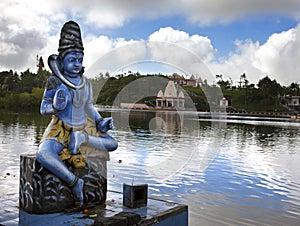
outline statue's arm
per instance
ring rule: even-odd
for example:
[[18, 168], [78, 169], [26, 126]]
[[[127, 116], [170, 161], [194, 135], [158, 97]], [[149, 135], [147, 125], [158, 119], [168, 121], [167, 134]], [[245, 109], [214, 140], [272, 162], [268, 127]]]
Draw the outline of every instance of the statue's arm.
[[52, 76], [47, 80], [47, 84], [43, 95], [43, 99], [41, 103], [40, 109], [40, 113], [43, 115], [53, 115], [61, 111], [66, 108], [67, 102], [67, 98], [66, 91], [62, 88], [60, 88], [60, 82], [56, 77]]
[[85, 111], [87, 115], [90, 119], [96, 123], [102, 119], [102, 117], [95, 107], [94, 108], [93, 101], [93, 95], [91, 83], [88, 81], [87, 80], [86, 84], [88, 87], [88, 89], [85, 89], [89, 92], [85, 94], [88, 95], [88, 99], [85, 107]]
[[57, 113], [53, 106], [53, 99], [54, 95], [52, 91], [53, 90], [45, 90], [44, 92], [43, 99], [41, 103], [40, 109], [40, 113], [43, 115], [53, 115]]

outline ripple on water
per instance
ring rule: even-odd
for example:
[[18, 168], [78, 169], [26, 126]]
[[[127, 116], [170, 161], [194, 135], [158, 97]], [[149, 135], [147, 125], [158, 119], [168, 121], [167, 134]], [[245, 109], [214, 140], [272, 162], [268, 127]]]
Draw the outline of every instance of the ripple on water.
[[7, 194], [18, 193], [19, 181], [19, 162], [20, 154], [25, 153], [31, 152], [35, 152], [36, 147], [34, 146], [35, 128], [34, 126], [30, 126], [26, 127], [16, 123], [10, 126], [4, 125], [0, 123], [0, 140], [3, 140], [0, 144], [0, 152], [1, 156], [0, 161], [0, 195]]

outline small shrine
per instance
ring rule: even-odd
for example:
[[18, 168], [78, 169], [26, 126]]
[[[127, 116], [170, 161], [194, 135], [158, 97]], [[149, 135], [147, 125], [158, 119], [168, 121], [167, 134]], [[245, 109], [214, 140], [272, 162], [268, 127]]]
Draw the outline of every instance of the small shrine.
[[164, 92], [161, 89], [158, 93], [156, 99], [156, 107], [159, 108], [164, 108], [173, 109], [177, 108], [184, 109], [185, 100], [184, 98], [184, 94], [181, 90], [179, 93], [175, 84], [174, 81], [170, 80], [167, 85]]

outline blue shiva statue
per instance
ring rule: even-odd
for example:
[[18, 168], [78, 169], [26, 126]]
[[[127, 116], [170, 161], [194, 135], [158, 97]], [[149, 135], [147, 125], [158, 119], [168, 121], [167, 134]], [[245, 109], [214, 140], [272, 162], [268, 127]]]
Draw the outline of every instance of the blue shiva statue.
[[[45, 131], [37, 152], [37, 159], [40, 164], [64, 181], [72, 188], [75, 201], [79, 206], [83, 206], [83, 189], [84, 181], [74, 175], [60, 158], [61, 153], [65, 148], [74, 156], [77, 152], [81, 144], [91, 147], [108, 151], [114, 151], [118, 146], [117, 141], [106, 133], [108, 130], [113, 129], [113, 122], [111, 117], [103, 118], [93, 106], [92, 87], [88, 80], [83, 75], [84, 68], [82, 64], [84, 55], [80, 27], [75, 21], [70, 21], [65, 23], [61, 30], [60, 38], [59, 42], [58, 55], [51, 55], [48, 59], [49, 66], [53, 74], [48, 79], [41, 104], [40, 111], [42, 115], [52, 115], [52, 120]], [[88, 119], [94, 122], [97, 129], [101, 134], [100, 136], [88, 134], [85, 129]]]

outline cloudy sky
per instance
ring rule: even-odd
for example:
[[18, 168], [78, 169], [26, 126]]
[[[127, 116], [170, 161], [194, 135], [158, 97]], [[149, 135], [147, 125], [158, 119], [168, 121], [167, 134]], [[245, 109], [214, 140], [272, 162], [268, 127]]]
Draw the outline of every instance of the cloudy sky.
[[[42, 56], [46, 62], [49, 55], [57, 52], [60, 29], [67, 20], [74, 20], [79, 23], [81, 27], [85, 51], [84, 65], [88, 69], [100, 64], [98, 59], [115, 60], [110, 53], [114, 51], [126, 59], [127, 67], [115, 61], [115, 66], [122, 67], [126, 70], [138, 70], [145, 72], [155, 67], [143, 64], [138, 67], [134, 67], [139, 60], [145, 60], [145, 51], [151, 42], [166, 43], [166, 48], [159, 47], [152, 45], [148, 60], [165, 62], [172, 66], [169, 71], [179, 69], [185, 71], [192, 66], [183, 63], [193, 61], [189, 57], [193, 57], [207, 67], [211, 74], [198, 67], [196, 74], [211, 83], [215, 82], [215, 74], [222, 74], [225, 80], [231, 79], [236, 83], [244, 72], [250, 82], [255, 84], [266, 75], [284, 85], [288, 85], [292, 82], [300, 82], [300, 0], [210, 0], [153, 0], [149, 1], [133, 0], [92, 0], [80, 1], [54, 0], [50, 1], [28, 0], [1, 0], [0, 7], [0, 71], [12, 69], [19, 72], [29, 69], [36, 72], [36, 55]], [[156, 71], [164, 73], [163, 67], [156, 67]]]

